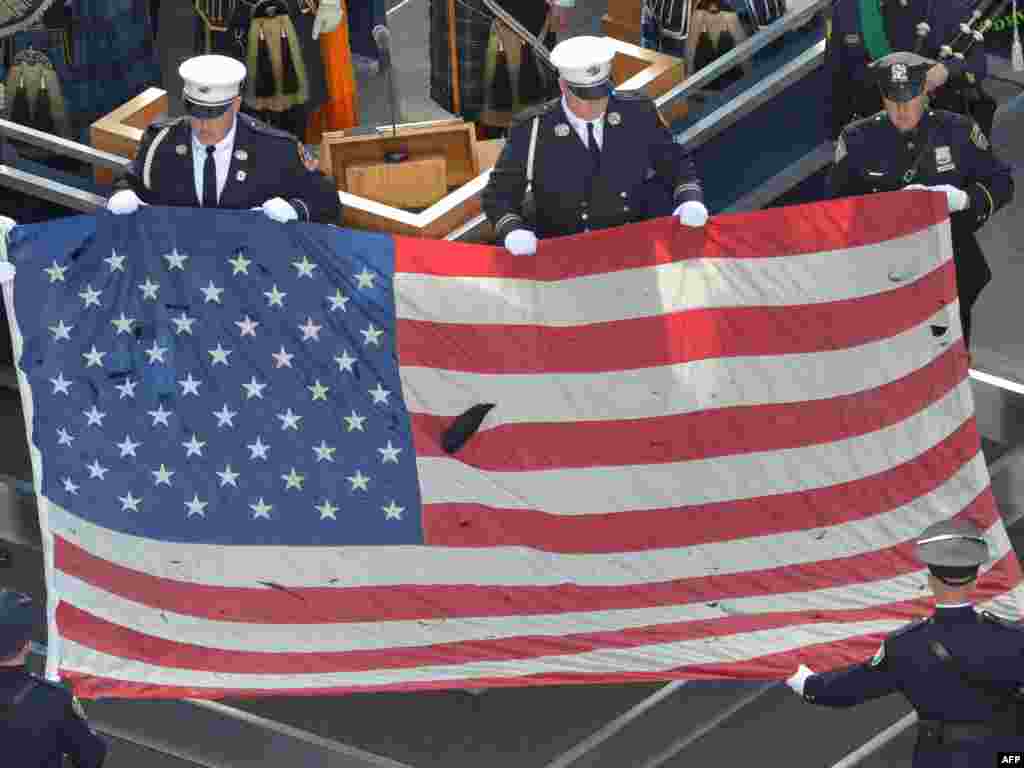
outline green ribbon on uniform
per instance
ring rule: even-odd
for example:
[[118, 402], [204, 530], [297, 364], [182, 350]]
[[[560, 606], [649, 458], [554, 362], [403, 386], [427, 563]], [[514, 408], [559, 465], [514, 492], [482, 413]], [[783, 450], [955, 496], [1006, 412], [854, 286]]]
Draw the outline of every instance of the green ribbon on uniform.
[[886, 33], [885, 24], [879, 0], [859, 0], [859, 16], [863, 41], [871, 60], [875, 61], [891, 53], [892, 49]]

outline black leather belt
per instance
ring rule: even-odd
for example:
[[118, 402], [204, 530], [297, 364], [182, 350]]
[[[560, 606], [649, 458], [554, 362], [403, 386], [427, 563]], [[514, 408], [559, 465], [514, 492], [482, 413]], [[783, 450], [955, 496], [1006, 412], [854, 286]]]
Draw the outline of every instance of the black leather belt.
[[994, 724], [985, 722], [956, 722], [932, 720], [919, 720], [918, 725], [918, 746], [940, 746], [964, 740], [978, 740], [1006, 734]]

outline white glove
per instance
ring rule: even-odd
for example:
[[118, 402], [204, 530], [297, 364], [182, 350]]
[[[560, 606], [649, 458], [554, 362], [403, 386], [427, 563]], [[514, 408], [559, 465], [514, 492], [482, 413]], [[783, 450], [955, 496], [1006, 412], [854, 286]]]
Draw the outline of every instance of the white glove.
[[14, 280], [16, 272], [15, 266], [9, 262], [5, 261], [0, 262], [0, 285], [8, 283]]
[[128, 189], [119, 191], [109, 198], [107, 205], [107, 209], [112, 213], [116, 215], [130, 214], [136, 212], [142, 202], [133, 190]]
[[534, 233], [528, 230], [522, 229], [512, 230], [505, 238], [504, 243], [506, 249], [514, 255], [532, 255], [536, 253], [538, 241]]
[[282, 223], [298, 219], [298, 215], [293, 206], [279, 196], [266, 201], [260, 208], [266, 216], [275, 221]]
[[700, 227], [705, 225], [709, 217], [708, 211], [703, 203], [691, 200], [683, 203], [675, 209], [673, 215], [678, 216], [681, 224], [693, 227]]
[[804, 686], [807, 678], [815, 674], [811, 669], [801, 664], [793, 675], [786, 680], [787, 685], [799, 695], [803, 696]]
[[315, 41], [321, 33], [326, 34], [335, 30], [340, 24], [343, 18], [340, 4], [340, 0], [320, 0], [312, 32], [312, 36]]
[[926, 186], [919, 184], [912, 184], [904, 187], [903, 190], [925, 190], [944, 193], [947, 197], [948, 211], [950, 213], [961, 211], [967, 208], [969, 200], [967, 193], [960, 189], [951, 185], [947, 184], [932, 186]]

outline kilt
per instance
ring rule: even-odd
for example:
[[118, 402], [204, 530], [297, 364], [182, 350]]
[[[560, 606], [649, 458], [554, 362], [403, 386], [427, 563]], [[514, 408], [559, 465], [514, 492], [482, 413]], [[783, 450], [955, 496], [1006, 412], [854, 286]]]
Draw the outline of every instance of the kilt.
[[[455, 0], [455, 28], [462, 117], [469, 121], [477, 120], [485, 105], [485, 70], [491, 26], [495, 17], [480, 0]], [[449, 52], [447, 0], [430, 0], [429, 19], [430, 97], [440, 106], [454, 114]], [[499, 0], [503, 7], [535, 36], [542, 28], [547, 12], [547, 0]]]

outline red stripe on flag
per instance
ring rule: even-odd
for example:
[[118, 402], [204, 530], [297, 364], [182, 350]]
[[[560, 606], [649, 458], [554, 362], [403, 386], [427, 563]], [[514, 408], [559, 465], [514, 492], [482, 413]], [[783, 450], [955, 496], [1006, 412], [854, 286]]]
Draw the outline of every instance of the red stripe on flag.
[[[532, 615], [563, 611], [596, 611], [660, 606], [827, 588], [891, 578], [918, 569], [912, 542], [847, 557], [765, 569], [622, 586], [582, 586], [564, 583], [551, 586], [409, 585], [337, 588], [291, 586], [286, 590], [197, 585], [149, 575], [99, 559], [58, 536], [55, 540], [55, 565], [59, 569], [114, 595], [155, 608], [207, 619], [247, 623], [314, 624], [412, 619], [435, 619], [478, 616]], [[999, 516], [989, 487], [955, 517], [970, 520], [986, 530]]]
[[948, 219], [947, 205], [938, 194], [917, 191], [881, 194], [817, 203], [821, 211], [808, 216], [807, 206], [793, 206], [731, 215], [724, 219], [713, 217], [705, 228], [683, 227], [672, 217], [564, 238], [541, 240], [536, 257], [513, 256], [500, 247], [448, 243], [444, 241], [405, 237], [395, 237], [395, 271], [446, 276], [523, 278], [550, 281], [618, 271], [696, 258], [770, 258], [864, 246], [911, 235]]
[[[837, 397], [792, 403], [733, 406], [643, 419], [503, 424], [477, 432], [457, 453], [459, 462], [484, 470], [541, 470], [577, 467], [623, 466], [671, 463], [753, 453], [785, 450], [841, 441], [881, 430], [906, 420], [953, 391], [969, 375], [962, 345], [953, 345], [925, 366], [882, 386]], [[411, 420], [417, 456], [448, 456], [440, 446], [440, 437], [454, 419], [413, 412]]]
[[458, 547], [504, 546], [525, 546], [544, 551], [567, 553], [607, 553], [683, 547], [819, 527], [859, 520], [890, 511], [942, 486], [981, 450], [974, 420], [969, 420], [947, 438], [910, 461], [870, 477], [826, 487], [759, 498], [659, 509], [602, 514], [560, 515], [527, 509], [497, 509], [478, 504], [438, 503], [423, 505], [424, 540], [430, 545]]
[[[833, 302], [795, 306], [702, 308], [648, 317], [567, 327], [524, 325], [457, 324], [399, 319], [396, 342], [401, 365], [483, 373], [538, 373], [628, 370], [723, 357], [809, 353], [851, 348], [889, 337], [919, 325], [956, 298], [954, 263], [950, 261], [920, 279], [885, 293]], [[827, 339], [822, 339], [822, 328], [830, 329]]]

